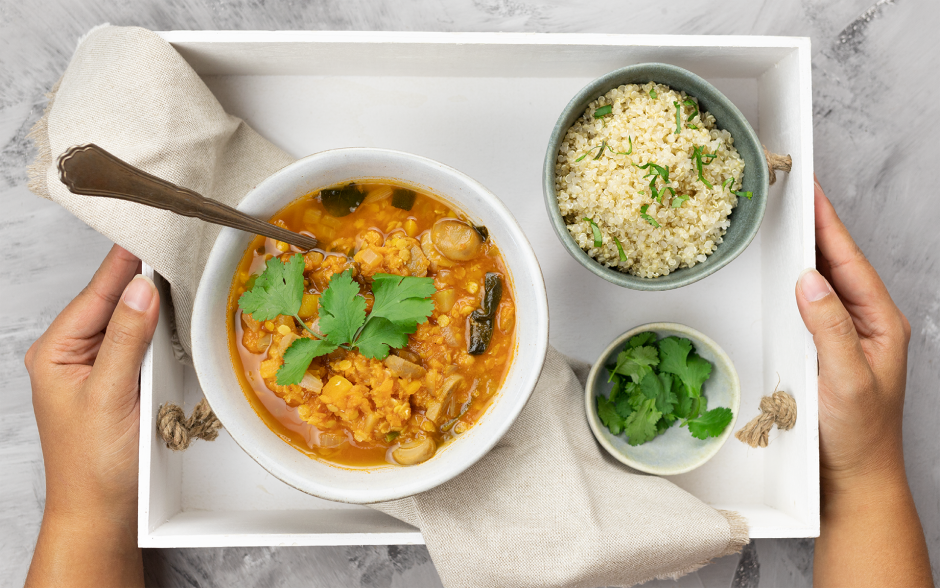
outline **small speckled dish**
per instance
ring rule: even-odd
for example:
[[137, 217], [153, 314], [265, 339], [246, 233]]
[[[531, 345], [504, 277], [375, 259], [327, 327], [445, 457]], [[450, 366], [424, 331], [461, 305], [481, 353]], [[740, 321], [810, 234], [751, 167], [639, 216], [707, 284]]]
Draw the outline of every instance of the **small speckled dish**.
[[[676, 323], [651, 323], [636, 327], [625, 333], [611, 343], [593, 366], [588, 377], [585, 394], [585, 408], [589, 426], [601, 446], [619, 461], [637, 470], [663, 476], [686, 473], [704, 464], [716, 454], [734, 430], [740, 403], [740, 385], [738, 375], [730, 358], [713, 340], [692, 328]], [[612, 362], [630, 337], [646, 331], [655, 332], [658, 339], [670, 336], [684, 337], [692, 341], [695, 352], [713, 364], [712, 374], [703, 386], [703, 394], [708, 398], [708, 408], [729, 407], [734, 415], [730, 424], [720, 436], [703, 440], [693, 438], [688, 429], [675, 424], [663, 434], [644, 444], [635, 447], [628, 444], [623, 434], [615, 436], [598, 420], [596, 398], [598, 394], [607, 396], [611, 389], [605, 365]]]
[[[577, 93], [562, 111], [551, 134], [544, 161], [542, 182], [546, 208], [556, 234], [570, 254], [587, 269], [608, 281], [623, 287], [645, 291], [660, 291], [682, 287], [707, 277], [729, 263], [747, 248], [759, 230], [764, 215], [769, 184], [769, 174], [762, 146], [755, 132], [739, 109], [717, 89], [698, 75], [677, 66], [659, 63], [646, 63], [621, 68], [594, 80]], [[733, 137], [735, 147], [745, 162], [742, 190], [754, 193], [751, 199], [740, 198], [730, 217], [731, 223], [721, 243], [705, 261], [688, 268], [681, 268], [658, 278], [645, 278], [622, 272], [599, 263], [582, 250], [567, 230], [565, 221], [559, 210], [555, 188], [555, 165], [561, 144], [569, 129], [584, 112], [589, 103], [616, 87], [626, 84], [644, 84], [651, 81], [663, 84], [697, 98], [701, 109], [714, 115], [718, 128], [727, 129]]]

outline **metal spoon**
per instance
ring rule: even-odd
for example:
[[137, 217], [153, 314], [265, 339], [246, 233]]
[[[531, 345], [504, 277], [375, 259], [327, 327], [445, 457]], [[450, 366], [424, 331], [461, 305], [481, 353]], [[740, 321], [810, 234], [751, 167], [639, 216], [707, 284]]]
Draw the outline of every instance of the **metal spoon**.
[[308, 250], [316, 248], [319, 242], [315, 238], [299, 234], [252, 217], [236, 209], [151, 175], [123, 161], [94, 144], [70, 147], [57, 159], [61, 180], [72, 193], [90, 196], [100, 196], [125, 200], [186, 216], [272, 238]]

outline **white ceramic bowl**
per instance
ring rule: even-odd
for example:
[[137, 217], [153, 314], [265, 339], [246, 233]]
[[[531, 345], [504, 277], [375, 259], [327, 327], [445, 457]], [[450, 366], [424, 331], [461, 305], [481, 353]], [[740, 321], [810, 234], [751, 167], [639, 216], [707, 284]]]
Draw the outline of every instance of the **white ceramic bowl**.
[[[617, 460], [637, 470], [661, 476], [677, 475], [698, 468], [712, 458], [722, 447], [734, 430], [740, 406], [740, 382], [735, 368], [729, 356], [711, 339], [695, 329], [676, 323], [649, 323], [631, 329], [613, 341], [594, 364], [588, 378], [585, 391], [585, 409], [589, 425], [599, 443]], [[688, 429], [675, 424], [663, 434], [642, 445], [630, 446], [624, 435], [614, 435], [601, 423], [597, 413], [596, 395], [608, 396], [612, 385], [607, 382], [608, 373], [605, 366], [616, 361], [616, 357], [630, 338], [646, 331], [654, 332], [658, 339], [674, 336], [691, 340], [696, 353], [713, 364], [713, 369], [703, 388], [703, 393], [708, 401], [708, 408], [727, 407], [732, 410], [733, 419], [720, 436], [701, 440], [692, 437]]]
[[442, 447], [433, 458], [416, 466], [381, 466], [365, 469], [345, 468], [307, 457], [273, 433], [251, 407], [237, 378], [229, 349], [226, 319], [227, 301], [237, 265], [255, 235], [227, 228], [222, 230], [210, 253], [195, 299], [192, 324], [193, 359], [202, 390], [224, 427], [240, 447], [275, 477], [302, 491], [325, 499], [353, 503], [369, 503], [399, 498], [425, 491], [453, 478], [474, 464], [496, 444], [516, 419], [535, 386], [546, 354], [548, 339], [548, 315], [546, 291], [538, 263], [531, 246], [510, 212], [495, 195], [471, 178], [443, 164], [411, 154], [380, 149], [356, 148], [327, 151], [311, 155], [283, 168], [256, 186], [237, 208], [256, 217], [267, 220], [292, 201], [308, 193], [343, 182], [373, 178], [401, 180], [449, 202], [469, 216], [474, 223], [484, 225], [502, 253], [516, 300], [516, 348], [511, 367], [497, 396], [483, 418], [456, 439]]

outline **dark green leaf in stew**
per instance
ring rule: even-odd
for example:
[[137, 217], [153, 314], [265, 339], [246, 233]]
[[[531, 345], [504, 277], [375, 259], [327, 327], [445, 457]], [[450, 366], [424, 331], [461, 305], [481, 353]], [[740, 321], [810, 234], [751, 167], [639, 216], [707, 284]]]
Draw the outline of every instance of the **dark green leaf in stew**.
[[402, 210], [410, 211], [414, 204], [416, 196], [414, 191], [401, 188], [395, 188], [392, 194], [392, 206]]
[[365, 198], [366, 194], [362, 191], [353, 183], [341, 187], [321, 190], [320, 197], [324, 207], [329, 214], [334, 217], [342, 217], [348, 215], [356, 210]]

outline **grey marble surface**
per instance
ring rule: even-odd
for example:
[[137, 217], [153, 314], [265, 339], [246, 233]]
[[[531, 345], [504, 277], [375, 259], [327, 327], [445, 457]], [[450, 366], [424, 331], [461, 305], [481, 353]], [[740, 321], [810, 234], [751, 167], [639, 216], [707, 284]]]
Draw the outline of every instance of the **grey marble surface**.
[[[940, 415], [937, 383], [940, 379], [940, 267], [938, 261], [940, 206], [936, 185], [928, 180], [937, 168], [936, 140], [940, 110], [936, 73], [940, 64], [940, 2], [936, 0], [732, 0], [719, 3], [685, 0], [666, 3], [611, 0], [418, 0], [414, 1], [340, 0], [283, 3], [260, 0], [125, 0], [107, 3], [90, 0], [0, 0], [0, 198], [4, 212], [0, 219], [4, 246], [0, 251], [0, 475], [0, 586], [18, 586], [23, 582], [40, 523], [44, 500], [42, 461], [23, 358], [26, 349], [89, 278], [111, 244], [57, 206], [37, 198], [26, 189], [26, 166], [34, 154], [25, 134], [41, 114], [45, 93], [64, 71], [79, 35], [98, 23], [138, 25], [154, 29], [302, 29], [798, 35], [812, 37], [815, 152], [816, 171], [843, 218], [909, 318], [913, 332], [904, 425], [905, 457], [914, 496], [926, 531], [935, 577], [940, 577], [940, 460], [936, 430]], [[436, 586], [440, 583], [425, 547], [252, 548], [148, 550], [145, 554], [146, 577], [153, 586]], [[665, 586], [799, 587], [811, 584], [813, 540], [757, 540], [740, 556], [727, 557], [677, 582], [653, 583]]]

